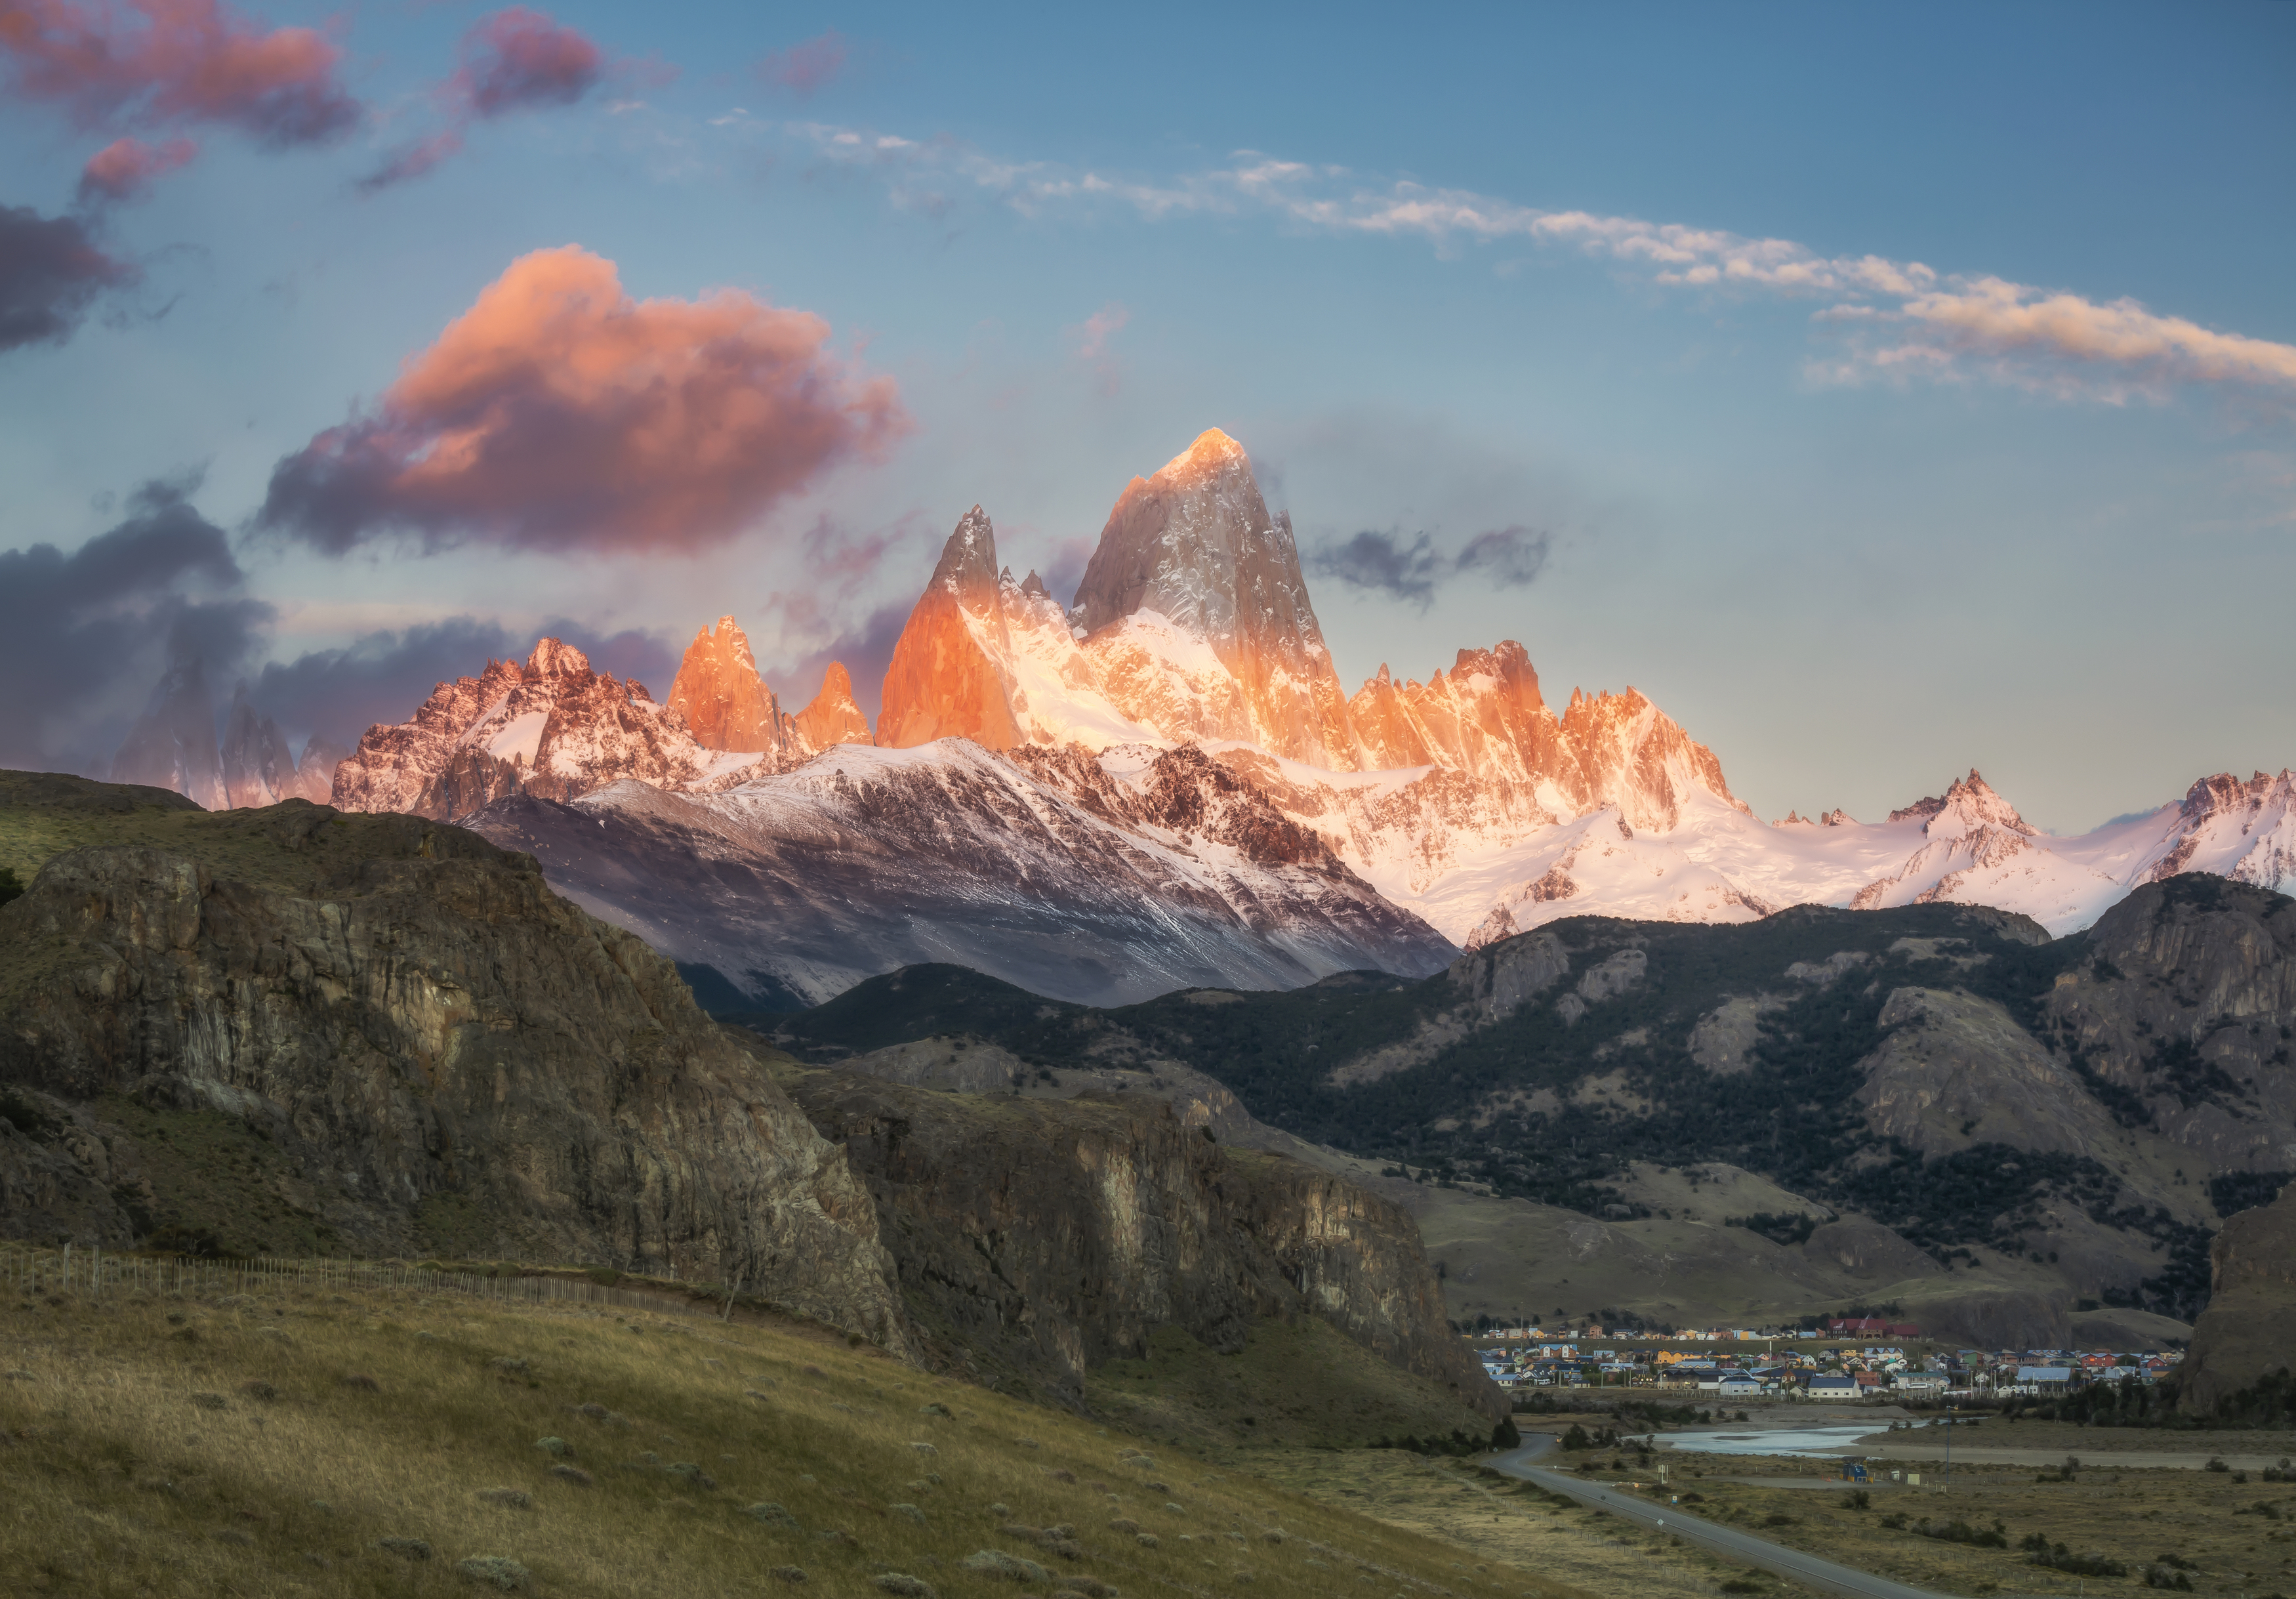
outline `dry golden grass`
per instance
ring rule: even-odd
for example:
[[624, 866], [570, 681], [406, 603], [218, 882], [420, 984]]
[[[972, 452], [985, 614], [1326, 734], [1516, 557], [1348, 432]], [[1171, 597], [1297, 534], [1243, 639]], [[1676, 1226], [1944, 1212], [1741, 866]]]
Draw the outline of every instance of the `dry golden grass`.
[[[283, 1291], [217, 1299], [66, 1293], [0, 1306], [0, 1585], [12, 1594], [407, 1595], [490, 1593], [457, 1568], [468, 1558], [501, 1556], [527, 1569], [529, 1594], [682, 1599], [780, 1591], [775, 1567], [802, 1568], [808, 1594], [875, 1595], [881, 1574], [909, 1573], [942, 1595], [1050, 1595], [1084, 1578], [1128, 1595], [1518, 1595], [1567, 1599], [1576, 1588], [1266, 1481], [1162, 1454], [1127, 1464], [1137, 1440], [1071, 1415], [927, 1375], [801, 1324], [749, 1324], [570, 1306], [525, 1309], [451, 1294]], [[1051, 1578], [1021, 1587], [965, 1570], [964, 1558], [987, 1548], [1041, 1562]], [[1004, 1528], [1073, 1526], [1078, 1560]], [[763, 1502], [785, 1506], [797, 1527], [774, 1527], [746, 1513]], [[411, 1559], [381, 1546], [389, 1538], [422, 1539], [430, 1558]], [[527, 1496], [527, 1505], [488, 1502], [496, 1488]], [[537, 1444], [563, 1439], [562, 1459]]]
[[[2171, 1580], [2180, 1570], [2195, 1592], [2263, 1599], [2296, 1594], [2296, 1484], [2234, 1481], [2233, 1472], [2120, 1468], [2088, 1452], [2072, 1482], [2037, 1482], [2033, 1467], [1955, 1465], [1951, 1488], [1939, 1486], [1935, 1462], [1907, 1463], [1925, 1477], [1921, 1488], [1891, 1484], [1879, 1447], [1868, 1465], [1880, 1464], [1867, 1511], [1851, 1509], [1846, 1488], [1817, 1485], [1831, 1474], [1822, 1463], [1751, 1456], [1665, 1456], [1674, 1494], [1699, 1494], [1698, 1513], [1839, 1561], [1944, 1593], [1961, 1595], [2092, 1595], [2144, 1591], [2144, 1572], [2167, 1554], [2185, 1563], [2161, 1568]], [[2030, 1535], [2128, 1566], [2127, 1577], [2085, 1576], [2035, 1565], [2017, 1546]], [[1942, 1541], [1915, 1530], [1925, 1517], [1936, 1528], [1959, 1520], [1981, 1531], [1999, 1528], [2009, 1548], [1994, 1549]], [[1884, 1524], [1902, 1514], [1905, 1527]]]

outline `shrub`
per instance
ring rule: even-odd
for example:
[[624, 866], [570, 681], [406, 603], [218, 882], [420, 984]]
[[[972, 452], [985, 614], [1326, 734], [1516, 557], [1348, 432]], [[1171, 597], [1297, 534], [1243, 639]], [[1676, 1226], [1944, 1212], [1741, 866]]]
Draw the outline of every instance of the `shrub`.
[[1853, 1489], [1844, 1496], [1844, 1504], [1846, 1508], [1862, 1511], [1871, 1508], [1871, 1495], [1867, 1489]]
[[1022, 1583], [1040, 1583], [1049, 1581], [1050, 1574], [1046, 1568], [1032, 1561], [1011, 1555], [1001, 1551], [984, 1549], [968, 1556], [961, 1562], [965, 1570], [984, 1576]]
[[499, 1488], [480, 1491], [478, 1496], [483, 1502], [501, 1507], [523, 1510], [532, 1508], [532, 1498], [527, 1492], [515, 1488]]
[[749, 1505], [743, 1513], [761, 1523], [772, 1527], [797, 1529], [800, 1525], [793, 1513], [779, 1503], [765, 1502]]
[[455, 1570], [469, 1578], [503, 1591], [514, 1591], [525, 1586], [531, 1576], [528, 1569], [516, 1561], [502, 1556], [473, 1556], [459, 1562]]
[[908, 1599], [935, 1599], [936, 1591], [921, 1578], [898, 1572], [886, 1572], [876, 1575], [873, 1579], [873, 1586], [880, 1591]]
[[570, 1446], [562, 1438], [553, 1435], [541, 1438], [535, 1442], [535, 1447], [556, 1458], [563, 1459], [570, 1456], [573, 1452]]
[[431, 1546], [427, 1541], [418, 1538], [401, 1537], [386, 1537], [377, 1540], [376, 1546], [389, 1553], [414, 1561], [429, 1561], [431, 1557]]

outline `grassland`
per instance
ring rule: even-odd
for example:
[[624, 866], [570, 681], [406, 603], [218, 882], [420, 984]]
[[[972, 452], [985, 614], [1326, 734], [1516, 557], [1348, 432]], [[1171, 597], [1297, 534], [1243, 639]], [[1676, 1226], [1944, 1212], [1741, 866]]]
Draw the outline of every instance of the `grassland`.
[[518, 1308], [446, 1293], [283, 1290], [212, 1298], [64, 1292], [0, 1303], [0, 1563], [9, 1593], [111, 1595], [420, 1595], [491, 1592], [490, 1572], [536, 1595], [709, 1596], [790, 1590], [833, 1595], [1013, 1595], [1013, 1582], [968, 1569], [967, 1559], [991, 1549], [1049, 1569], [1032, 1594], [1504, 1595], [1562, 1599], [1588, 1591], [1253, 1474], [1148, 1447], [1125, 1431], [925, 1374], [804, 1323], [659, 1315], [581, 1306]]
[[1480, 1447], [1490, 1438], [1490, 1422], [1460, 1404], [1438, 1384], [1382, 1361], [1320, 1319], [1302, 1316], [1290, 1323], [1265, 1318], [1253, 1326], [1242, 1352], [1216, 1354], [1177, 1326], [1164, 1326], [1152, 1333], [1145, 1358], [1110, 1361], [1089, 1374], [1086, 1401], [1095, 1412], [1116, 1419], [1135, 1434], [1209, 1458], [1241, 1459], [1240, 1452], [1272, 1448], [1346, 1449], [1381, 1440], [1459, 1439]]
[[[1880, 1465], [1861, 1511], [1825, 1464], [1751, 1456], [1664, 1456], [1671, 1480], [1665, 1490], [1701, 1514], [1865, 1570], [1956, 1595], [2094, 1594], [2145, 1591], [2149, 1572], [2171, 1587], [2180, 1579], [2194, 1592], [2266, 1599], [2296, 1594], [2296, 1487], [2243, 1473], [2119, 1468], [2085, 1450], [2070, 1480], [2030, 1467], [1955, 1465], [1950, 1487], [1939, 1484], [1936, 1463], [1909, 1462], [1925, 1479], [1919, 1488], [1890, 1481], [1885, 1451], [1878, 1447], [1868, 1466]], [[2034, 1563], [2029, 1538], [2063, 1547], [2064, 1561], [2055, 1567]], [[1957, 1522], [1975, 1536], [1997, 1538], [1999, 1547], [1929, 1536]], [[2084, 1561], [2121, 1569], [2118, 1576], [2103, 1568], [2079, 1569]], [[1611, 1472], [1606, 1453], [1596, 1470]]]

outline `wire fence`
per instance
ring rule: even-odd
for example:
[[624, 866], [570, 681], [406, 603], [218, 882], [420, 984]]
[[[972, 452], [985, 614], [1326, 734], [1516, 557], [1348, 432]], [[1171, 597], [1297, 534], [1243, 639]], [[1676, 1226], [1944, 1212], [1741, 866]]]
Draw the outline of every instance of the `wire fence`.
[[0, 1282], [19, 1297], [70, 1291], [101, 1298], [114, 1293], [248, 1294], [293, 1289], [332, 1291], [390, 1290], [462, 1294], [511, 1304], [576, 1303], [682, 1315], [709, 1314], [723, 1302], [601, 1282], [587, 1275], [536, 1271], [490, 1273], [456, 1270], [430, 1265], [332, 1259], [286, 1259], [266, 1258], [234, 1259], [152, 1256], [66, 1246], [53, 1250], [0, 1244]]

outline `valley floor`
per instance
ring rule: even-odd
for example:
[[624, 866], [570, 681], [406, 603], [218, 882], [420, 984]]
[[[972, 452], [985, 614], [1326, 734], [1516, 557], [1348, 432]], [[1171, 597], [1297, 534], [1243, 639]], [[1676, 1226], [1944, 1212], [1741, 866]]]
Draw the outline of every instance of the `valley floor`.
[[[2079, 1469], [2070, 1482], [2025, 1465], [1964, 1463], [1957, 1445], [1951, 1483], [1940, 1483], [1935, 1464], [1877, 1444], [1867, 1456], [1869, 1506], [1859, 1510], [1830, 1462], [1660, 1453], [1671, 1480], [1647, 1491], [1660, 1501], [1676, 1496], [1695, 1513], [1849, 1565], [1949, 1595], [2108, 1594], [2185, 1581], [2194, 1592], [2260, 1598], [2296, 1592], [2296, 1487], [2226, 1472], [2137, 1467], [2095, 1447], [2103, 1428], [2083, 1433]], [[1596, 1479], [1652, 1478], [1652, 1468], [1604, 1449], [1591, 1456]], [[1999, 1547], [1936, 1536], [1958, 1523], [1964, 1533], [1997, 1534]], [[2046, 1539], [2057, 1565], [2036, 1565], [2025, 1543]], [[1922, 1471], [1921, 1486], [1890, 1481], [1891, 1464]]]

